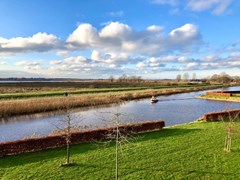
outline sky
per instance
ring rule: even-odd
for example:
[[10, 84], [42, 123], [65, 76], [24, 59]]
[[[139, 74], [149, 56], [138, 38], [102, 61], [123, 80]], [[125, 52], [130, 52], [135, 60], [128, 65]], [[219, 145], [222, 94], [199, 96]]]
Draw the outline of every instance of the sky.
[[240, 76], [240, 1], [236, 0], [86, 0], [0, 0], [0, 78], [15, 77], [71, 78], [84, 79], [98, 79], [107, 78], [112, 75], [116, 78], [124, 74], [128, 76], [140, 76], [145, 79], [175, 79], [177, 75], [187, 73], [191, 75], [195, 73], [198, 79], [208, 77], [214, 74], [225, 72], [233, 76]]

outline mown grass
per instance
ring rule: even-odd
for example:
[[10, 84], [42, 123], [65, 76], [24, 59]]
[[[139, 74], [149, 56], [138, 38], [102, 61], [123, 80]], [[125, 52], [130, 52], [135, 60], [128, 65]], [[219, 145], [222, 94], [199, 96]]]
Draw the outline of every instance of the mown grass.
[[[119, 179], [215, 179], [239, 179], [240, 175], [240, 144], [239, 135], [234, 135], [232, 141], [232, 152], [226, 152], [223, 150], [224, 144], [224, 139], [226, 135], [226, 123], [218, 122], [207, 123], [199, 122], [198, 123], [181, 125], [164, 129], [159, 131], [138, 135], [136, 140], [122, 146], [119, 155]], [[115, 163], [114, 144], [103, 147], [96, 143], [89, 143], [87, 144], [75, 145], [71, 147], [71, 158], [76, 163], [68, 167], [61, 167], [60, 165], [65, 156], [65, 149], [63, 148], [32, 153], [28, 153], [19, 155], [4, 157], [0, 159], [0, 177], [3, 179], [114, 179], [115, 173]], [[236, 123], [236, 127], [240, 128], [240, 123]]]
[[240, 94], [232, 94], [234, 95], [229, 97], [227, 96], [220, 96], [206, 95], [199, 96], [198, 98], [206, 99], [211, 100], [227, 101], [238, 102], [240, 102]]

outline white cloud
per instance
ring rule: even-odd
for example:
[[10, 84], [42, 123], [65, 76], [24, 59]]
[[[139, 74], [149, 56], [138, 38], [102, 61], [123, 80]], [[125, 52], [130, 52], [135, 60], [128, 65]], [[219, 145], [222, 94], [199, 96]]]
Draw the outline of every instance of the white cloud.
[[130, 27], [128, 25], [117, 22], [111, 22], [110, 24], [106, 26], [99, 32], [99, 36], [103, 38], [116, 38], [116, 37], [125, 39], [132, 31]]
[[29, 71], [37, 71], [41, 70], [41, 67], [38, 65], [34, 66], [24, 66], [24, 70]]
[[204, 62], [211, 62], [216, 61], [219, 57], [218, 56], [214, 54], [210, 54], [210, 55], [205, 56], [201, 58], [201, 61]]
[[93, 50], [91, 55], [91, 59], [97, 61], [98, 61], [102, 59], [101, 54], [99, 51]]
[[235, 59], [239, 60], [240, 58], [240, 52], [234, 52], [229, 55], [229, 56], [231, 59]]
[[70, 64], [81, 64], [85, 63], [87, 59], [85, 57], [81, 56], [76, 56], [78, 57], [69, 57], [64, 59], [64, 62]]
[[154, 25], [150, 25], [152, 26], [147, 27], [147, 31], [154, 32], [162, 32], [164, 28], [160, 26]]
[[150, 65], [149, 63], [150, 67], [157, 67], [161, 64], [157, 63], [150, 63]]
[[71, 34], [67, 40], [68, 43], [70, 43], [71, 47], [77, 49], [94, 49], [97, 51], [116, 53], [122, 52], [131, 54], [153, 55], [171, 52], [178, 50], [179, 51], [189, 48], [201, 42], [201, 37], [200, 33], [195, 25], [191, 24], [186, 24], [181, 27], [175, 29], [170, 32], [168, 36], [164, 36], [163, 27], [155, 25], [149, 26], [145, 30], [141, 31], [134, 31], [131, 27], [126, 24], [121, 23], [117, 22], [112, 22], [98, 31], [92, 25], [88, 24], [83, 24], [79, 25], [77, 29]]
[[228, 62], [229, 65], [235, 67], [240, 67], [240, 61], [237, 61], [233, 62]]
[[187, 66], [188, 69], [191, 69], [196, 67], [199, 66], [199, 63], [195, 62], [190, 62], [192, 63], [188, 63]]
[[96, 45], [96, 41], [97, 43], [99, 38], [97, 30], [90, 24], [80, 24], [74, 32], [68, 37], [67, 42], [67, 43], [71, 43], [71, 44], [84, 47], [88, 47], [94, 45]]
[[190, 62], [194, 61], [190, 58], [183, 56], [178, 56], [168, 55], [166, 56], [154, 57], [150, 57], [149, 60], [150, 63], [184, 63]]
[[207, 10], [211, 10], [213, 14], [219, 15], [225, 12], [229, 6], [233, 1], [234, 0], [189, 0], [187, 4], [187, 8], [193, 11], [195, 11], [199, 12]]
[[136, 66], [136, 67], [141, 69], [147, 67], [147, 65], [142, 62], [139, 62]]
[[69, 56], [69, 51], [60, 51], [55, 54], [58, 56], [66, 57]]
[[27, 38], [19, 37], [9, 39], [1, 38], [0, 36], [0, 55], [13, 55], [18, 53], [37, 52], [43, 52], [52, 50], [58, 48], [60, 48], [60, 43], [59, 39], [55, 36], [51, 34], [42, 33], [38, 33], [30, 37], [25, 37]]
[[52, 62], [51, 60], [49, 64], [54, 65], [62, 64], [62, 60], [53, 60]]
[[191, 24], [186, 24], [182, 26], [173, 30], [169, 33], [169, 37], [170, 41], [172, 44], [176, 44], [178, 47], [180, 44], [184, 45], [182, 44], [188, 43], [192, 44], [199, 43], [200, 39], [201, 39], [200, 35], [198, 31], [198, 29], [195, 25]]
[[[61, 42], [55, 35], [43, 33], [38, 33], [30, 37], [19, 37], [8, 39], [0, 38], [0, 55], [14, 55], [18, 53], [40, 52], [44, 52], [52, 50], [58, 50], [55, 55], [66, 57], [73, 51], [84, 50], [92, 50], [92, 59], [107, 58], [96, 53], [101, 52], [104, 54], [120, 54], [124, 53], [130, 55], [138, 54], [139, 55], [154, 55], [163, 54], [176, 51], [181, 51], [192, 47], [201, 42], [201, 35], [196, 26], [192, 24], [186, 24], [181, 27], [172, 30], [169, 34], [165, 35], [163, 27], [156, 25], [152, 25], [141, 31], [134, 31], [129, 25], [118, 22], [111, 22], [103, 27], [102, 29], [98, 30], [90, 24], [80, 24], [67, 39], [66, 42]], [[180, 34], [181, 38], [178, 38]]]
[[181, 56], [179, 57], [178, 58], [178, 62], [180, 63], [191, 62], [192, 60], [192, 58], [184, 57], [185, 56]]
[[35, 61], [31, 62], [25, 61], [20, 61], [15, 63], [17, 64], [15, 65], [20, 66], [35, 66], [40, 65], [40, 62]]
[[18, 61], [20, 62], [16, 62], [15, 65], [18, 66], [22, 66], [24, 71], [29, 72], [27, 71], [36, 73], [38, 72], [42, 69], [41, 67], [41, 63], [36, 61]]

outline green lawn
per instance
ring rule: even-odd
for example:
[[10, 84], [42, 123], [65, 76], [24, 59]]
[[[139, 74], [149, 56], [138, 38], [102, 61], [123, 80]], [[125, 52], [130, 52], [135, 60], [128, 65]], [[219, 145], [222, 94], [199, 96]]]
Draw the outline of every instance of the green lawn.
[[[226, 123], [216, 122], [210, 123], [198, 122], [198, 123], [182, 125], [164, 129], [160, 131], [138, 135], [137, 140], [122, 146], [119, 159], [119, 179], [212, 179], [239, 179], [240, 175], [240, 135], [233, 136], [232, 145], [232, 152], [226, 152], [223, 150], [224, 144], [224, 139], [226, 135]], [[103, 147], [96, 143], [77, 145], [72, 146], [72, 158], [76, 163], [69, 167], [61, 167], [60, 164], [64, 159], [65, 149], [46, 150], [44, 151], [0, 158], [0, 177], [3, 179], [92, 179], [114, 179], [115, 172], [114, 145]], [[240, 122], [235, 125], [240, 129]]]

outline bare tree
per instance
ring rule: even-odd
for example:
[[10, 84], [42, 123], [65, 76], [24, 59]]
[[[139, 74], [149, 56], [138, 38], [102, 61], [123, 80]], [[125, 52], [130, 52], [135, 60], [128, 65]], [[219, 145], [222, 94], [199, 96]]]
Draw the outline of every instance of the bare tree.
[[114, 82], [114, 78], [115, 79], [113, 75], [110, 75], [109, 80], [111, 83]]
[[216, 74], [215, 74], [211, 76], [210, 81], [214, 82], [218, 82], [219, 76]]
[[76, 124], [72, 121], [80, 121], [80, 116], [77, 116], [72, 113], [73, 103], [72, 105], [73, 100], [70, 95], [67, 96], [65, 96], [63, 103], [66, 106], [60, 111], [63, 111], [64, 114], [62, 119], [61, 119], [57, 125], [53, 124], [56, 128], [51, 134], [59, 134], [64, 136], [65, 137], [66, 147], [66, 159], [64, 163], [61, 165], [66, 166], [72, 164], [70, 160], [70, 152], [71, 136], [73, 131], [80, 131], [82, 127], [75, 125]]
[[231, 76], [227, 74], [224, 72], [220, 74], [221, 83], [224, 85], [228, 85], [231, 81], [232, 80]]
[[220, 83], [224, 86], [230, 85], [228, 84], [232, 81], [232, 77], [224, 72], [220, 73], [219, 75], [215, 74], [211, 77], [211, 81], [214, 82]]
[[127, 76], [128, 75], [124, 74], [118, 78], [118, 81], [121, 82], [126, 82], [127, 80]]
[[189, 73], [184, 73], [183, 75], [183, 79], [186, 81], [190, 80], [189, 79]]
[[130, 137], [130, 132], [128, 132], [123, 128], [120, 126], [123, 125], [122, 118], [123, 116], [127, 116], [127, 115], [122, 113], [116, 112], [117, 113], [108, 112], [104, 112], [105, 115], [105, 113], [109, 114], [107, 115], [112, 114], [112, 116], [110, 119], [106, 119], [103, 117], [101, 117], [102, 121], [106, 122], [108, 125], [113, 126], [112, 130], [110, 130], [107, 136], [109, 140], [105, 142], [108, 144], [114, 140], [115, 142], [115, 179], [118, 180], [119, 174], [119, 149], [123, 144], [131, 142], [129, 141], [136, 138], [132, 137]]
[[224, 150], [230, 152], [232, 147], [232, 135], [235, 134], [240, 134], [240, 133], [239, 129], [238, 131], [236, 127], [236, 122], [240, 120], [240, 113], [238, 112], [233, 113], [229, 112], [228, 113], [227, 117], [221, 117], [221, 119], [224, 123], [225, 120], [227, 124], [226, 130], [227, 132], [227, 136], [225, 138]]
[[181, 75], [179, 73], [176, 77], [176, 81], [179, 82], [181, 81]]
[[192, 76], [192, 80], [196, 80], [196, 73], [193, 73]]

